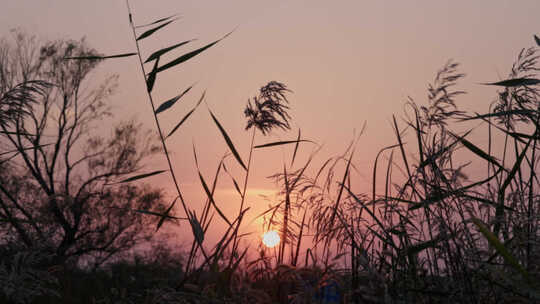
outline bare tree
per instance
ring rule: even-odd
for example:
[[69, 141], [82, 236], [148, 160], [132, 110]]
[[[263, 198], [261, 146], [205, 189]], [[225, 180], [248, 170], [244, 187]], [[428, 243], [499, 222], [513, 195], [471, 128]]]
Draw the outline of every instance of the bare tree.
[[64, 59], [71, 56], [92, 56], [98, 54], [83, 41], [63, 40], [39, 44], [36, 39], [15, 30], [11, 39], [0, 40], [0, 244], [16, 244], [31, 248], [39, 246], [51, 249], [58, 262], [78, 261], [82, 258], [98, 265], [115, 255], [126, 251], [151, 236], [154, 217], [143, 217], [140, 211], [164, 212], [163, 193], [148, 186], [118, 183], [142, 168], [143, 160], [159, 150], [154, 144], [150, 133], [142, 131], [140, 125], [132, 121], [117, 123], [111, 130], [102, 128], [109, 136], [99, 134], [101, 121], [112, 116], [106, 102], [113, 93], [117, 83], [117, 76], [111, 76], [95, 87], [88, 87], [88, 78], [99, 62], [95, 60], [74, 61]]

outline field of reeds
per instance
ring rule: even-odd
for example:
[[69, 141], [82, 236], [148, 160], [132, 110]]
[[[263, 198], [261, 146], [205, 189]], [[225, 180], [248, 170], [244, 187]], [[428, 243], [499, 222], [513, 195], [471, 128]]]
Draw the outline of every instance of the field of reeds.
[[[362, 136], [355, 137], [344, 153], [315, 164], [313, 154], [300, 164], [296, 156], [304, 145], [317, 145], [313, 141], [303, 138], [300, 131], [292, 140], [253, 145], [256, 137], [262, 137], [276, 129], [290, 130], [289, 97], [292, 93], [284, 83], [269, 81], [245, 106], [246, 131], [251, 139], [250, 151], [238, 151], [217, 113], [207, 110], [229, 151], [219, 164], [212, 179], [198, 172], [201, 188], [208, 199], [202, 210], [195, 210], [184, 198], [183, 185], [177, 178], [167, 140], [186, 122], [194, 111], [203, 111], [204, 92], [193, 108], [168, 132], [160, 123], [159, 114], [173, 107], [191, 87], [165, 102], [156, 102], [152, 93], [160, 72], [174, 68], [220, 43], [230, 34], [164, 63], [161, 58], [180, 49], [190, 41], [180, 42], [147, 55], [138, 50], [146, 37], [159, 34], [159, 30], [175, 21], [175, 16], [159, 19], [148, 25], [137, 25], [127, 4], [129, 19], [137, 52], [105, 56], [81, 56], [65, 58], [72, 61], [113, 60], [117, 57], [134, 57], [140, 68], [161, 146], [169, 168], [129, 177], [129, 183], [159, 174], [168, 174], [176, 192], [166, 212], [146, 212], [145, 216], [158, 217], [157, 230], [172, 220], [191, 227], [193, 241], [185, 248], [153, 247], [113, 261], [94, 270], [74, 265], [50, 265], [39, 251], [5, 252], [0, 268], [0, 301], [11, 303], [531, 303], [540, 302], [540, 182], [537, 175], [540, 141], [539, 38], [534, 36], [535, 45], [520, 51], [505, 80], [483, 84], [493, 86], [494, 100], [486, 100], [484, 113], [470, 113], [459, 110], [459, 82], [464, 75], [456, 62], [449, 61], [436, 72], [429, 88], [427, 101], [407, 100], [405, 113], [393, 115], [393, 140], [380, 150], [373, 162], [371, 193], [358, 193], [353, 177], [355, 148]], [[283, 168], [271, 177], [279, 187], [279, 201], [263, 214], [269, 227], [278, 227], [281, 241], [274, 251], [258, 248], [255, 257], [242, 245], [244, 216], [249, 208], [246, 197], [253, 168], [252, 155], [256, 149], [269, 149], [284, 145], [295, 147], [288, 163], [278, 165]], [[238, 197], [237, 214], [234, 218], [227, 217], [214, 194], [217, 181], [223, 178], [231, 180]], [[217, 219], [227, 224], [216, 244], [206, 243], [205, 235]], [[474, 138], [487, 138], [487, 145], [476, 144]], [[229, 165], [237, 166], [242, 174], [234, 175]], [[195, 145], [193, 149], [196, 168], [200, 168]], [[307, 235], [313, 238], [306, 247]]]

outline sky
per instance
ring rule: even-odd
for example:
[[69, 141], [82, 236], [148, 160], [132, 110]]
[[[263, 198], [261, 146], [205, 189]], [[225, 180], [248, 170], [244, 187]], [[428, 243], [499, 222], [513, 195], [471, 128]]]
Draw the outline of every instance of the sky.
[[[256, 136], [256, 143], [295, 139], [299, 128], [303, 136], [324, 146], [315, 159], [318, 168], [328, 157], [340, 155], [366, 122], [366, 128], [356, 147], [356, 192], [366, 192], [370, 190], [374, 159], [379, 150], [396, 142], [391, 125], [392, 115], [396, 115], [401, 126], [405, 101], [410, 97], [420, 104], [426, 104], [427, 87], [441, 67], [450, 59], [460, 63], [460, 71], [468, 74], [457, 87], [468, 92], [457, 100], [461, 110], [484, 112], [495, 96], [495, 88], [478, 84], [504, 79], [521, 48], [533, 46], [533, 34], [540, 34], [540, 0], [414, 1], [259, 1], [249, 0], [213, 1], [131, 0], [134, 23], [143, 24], [178, 13], [180, 19], [140, 43], [143, 57], [158, 49], [189, 39], [198, 39], [172, 55], [170, 59], [217, 39], [233, 30], [231, 35], [195, 59], [160, 74], [153, 92], [156, 103], [169, 99], [195, 83], [194, 89], [182, 102], [158, 117], [166, 130], [170, 130], [198, 100], [202, 92], [206, 90], [206, 103], [228, 132], [243, 158], [247, 160], [251, 134], [244, 130], [246, 122], [243, 113], [247, 100], [258, 93], [260, 87], [273, 80], [285, 83], [293, 92], [289, 94], [292, 131], [277, 131], [268, 136]], [[20, 28], [44, 40], [85, 38], [91, 47], [106, 55], [136, 51], [124, 1], [114, 0], [75, 1], [71, 0], [4, 0], [0, 17], [0, 36], [8, 36], [12, 28]], [[193, 158], [192, 145], [196, 147], [202, 174], [210, 180], [227, 147], [204, 105], [199, 108], [185, 125], [167, 142], [173, 153], [174, 169], [180, 177], [190, 208], [200, 211], [204, 198]], [[120, 75], [118, 91], [111, 100], [117, 119], [138, 119], [147, 128], [156, 130], [136, 57], [105, 61], [89, 81], [97, 84], [109, 74]], [[280, 147], [266, 151], [255, 151], [247, 199], [252, 206], [248, 217], [250, 221], [269, 205], [257, 195], [272, 195], [276, 189], [267, 176], [282, 170], [283, 162], [290, 162], [293, 147]], [[231, 217], [237, 212], [239, 199], [232, 190], [232, 184], [225, 177], [218, 187], [218, 195], [223, 208]], [[172, 192], [170, 178], [164, 175], [147, 181]], [[301, 146], [297, 165], [305, 161], [315, 146], [307, 144]], [[164, 159], [150, 160], [148, 170], [167, 168]], [[241, 172], [231, 157], [227, 163], [241, 181]], [[260, 221], [254, 221], [246, 230], [261, 234]]]

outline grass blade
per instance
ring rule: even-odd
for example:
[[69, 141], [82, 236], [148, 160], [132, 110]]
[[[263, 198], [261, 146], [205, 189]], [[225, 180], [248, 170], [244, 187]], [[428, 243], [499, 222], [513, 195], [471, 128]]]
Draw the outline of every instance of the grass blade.
[[156, 24], [161, 22], [166, 21], [172, 18], [177, 16], [179, 14], [175, 14], [168, 17], [162, 18], [150, 23], [142, 25], [135, 26], [135, 28], [139, 28], [148, 26]]
[[540, 140], [540, 136], [535, 134], [538, 134], [536, 133], [535, 133], [531, 135], [518, 132], [508, 132], [507, 134], [513, 137], [518, 139], [521, 138], [531, 139], [536, 140]]
[[142, 174], [125, 179], [117, 183], [125, 183], [130, 182], [141, 179], [156, 175], [167, 171], [169, 170], [157, 170], [159, 171], [155, 171], [148, 173]]
[[383, 152], [387, 150], [392, 149], [399, 146], [399, 144], [396, 144], [389, 146], [382, 149], [378, 152], [375, 159], [372, 177], [372, 200], [375, 201], [376, 191], [376, 184], [377, 168], [378, 160], [380, 156]]
[[209, 200], [214, 207], [218, 213], [225, 221], [230, 226], [232, 226], [231, 222], [228, 219], [223, 213], [217, 206], [213, 197], [213, 193], [209, 188], [207, 184], [200, 171], [195, 146], [193, 146], [193, 151], [196, 164], [200, 181], [202, 185]]
[[158, 231], [164, 222], [165, 219], [167, 218], [171, 218], [169, 215], [169, 213], [172, 209], [174, 206], [176, 202], [179, 197], [176, 197], [173, 201], [172, 203], [161, 217], [158, 223], [156, 228], [156, 232]]
[[128, 57], [133, 56], [138, 54], [135, 52], [133, 53], [127, 53], [114, 55], [106, 56], [89, 56], [69, 57], [64, 57], [64, 59], [69, 60], [99, 60], [115, 58]]
[[530, 280], [529, 274], [519, 263], [506, 248], [494, 234], [485, 226], [483, 222], [476, 218], [471, 218], [472, 222], [477, 226], [480, 231], [488, 241], [490, 245], [494, 247], [499, 254], [504, 258], [504, 260], [518, 271], [528, 280]]
[[157, 216], [161, 217], [165, 217], [170, 219], [174, 219], [187, 220], [187, 218], [185, 218], [177, 217], [165, 214], [163, 214], [156, 212], [146, 210], [136, 209], [132, 209], [132, 211], [133, 211], [149, 215]]
[[204, 240], [204, 233], [202, 228], [198, 220], [197, 219], [196, 215], [193, 211], [189, 210], [189, 220], [195, 239], [199, 245], [201, 247]]
[[473, 120], [477, 119], [481, 119], [493, 117], [507, 116], [512, 115], [524, 115], [528, 116], [537, 112], [533, 110], [521, 109], [515, 109], [517, 110], [500, 111], [498, 112], [479, 115], [477, 114], [476, 116], [472, 117], [461, 118], [460, 121]]
[[156, 79], [157, 72], [156, 74], [156, 71], [159, 61], [159, 57], [156, 61], [152, 70], [149, 74], [147, 80], [146, 79], [147, 89], [147, 90], [149, 94], [152, 90]]
[[343, 189], [346, 188], [345, 183], [346, 179], [349, 175], [350, 166], [351, 164], [354, 153], [354, 150], [353, 150], [348, 160], [347, 161], [347, 165], [341, 182], [339, 185], [339, 190], [337, 198], [333, 208], [333, 212], [330, 221], [330, 227], [333, 227], [336, 214], [338, 212], [339, 204], [341, 200]]
[[399, 131], [399, 130], [395, 116], [394, 115], [392, 116], [393, 120], [394, 128], [400, 149], [403, 161], [404, 162], [407, 173], [409, 179], [411, 179], [411, 175], [407, 158], [405, 153], [404, 146], [401, 135]]
[[148, 37], [154, 33], [159, 30], [176, 20], [178, 19], [174, 19], [169, 21], [154, 28], [150, 29], [146, 31], [142, 34], [136, 39], [138, 41]]
[[183, 55], [172, 61], [158, 68], [157, 72], [161, 72], [175, 66], [193, 58], [207, 49], [213, 46], [231, 34], [233, 32], [229, 32], [221, 38], [207, 45], [196, 50]]
[[516, 160], [512, 168], [508, 174], [508, 175], [500, 187], [499, 192], [503, 193], [510, 184], [512, 180], [515, 176], [518, 171], [519, 170], [523, 160], [526, 155], [529, 146], [532, 141], [532, 139], [530, 139], [525, 146]]
[[209, 109], [209, 112], [212, 118], [220, 131], [231, 151], [233, 155], [242, 167], [247, 171], [247, 168], [241, 158], [230, 138], [227, 133], [214, 115]]
[[436, 247], [437, 243], [444, 239], [440, 238], [437, 238], [439, 239], [435, 239], [411, 245], [406, 250], [408, 255], [415, 255], [426, 249]]
[[166, 110], [172, 106], [181, 98], [192, 89], [193, 85], [189, 87], [180, 94], [175, 97], [168, 100], [162, 103], [155, 112], [157, 114]]
[[151, 54], [148, 58], [144, 63], [147, 63], [151, 61], [160, 57], [170, 51], [176, 48], [186, 44], [196, 39], [193, 39], [191, 40], [184, 41], [169, 47], [161, 49]]
[[231, 179], [233, 183], [236, 190], [240, 196], [241, 197], [243, 197], [242, 192], [236, 180], [233, 176], [228, 170], [225, 165], [224, 163], [223, 166], [225, 172], [226, 172]]
[[169, 133], [166, 137], [165, 139], [166, 139], [172, 135], [183, 123], [187, 120], [200, 104], [204, 98], [205, 94], [205, 92], [204, 91], [200, 99], [193, 109], [188, 112], [182, 119]]
[[216, 204], [212, 194], [205, 181], [202, 175], [199, 170], [198, 174], [202, 185], [210, 201], [220, 216], [226, 221], [229, 226], [232, 226], [231, 222], [228, 219], [223, 213], [217, 206], [217, 204]]
[[[350, 188], [344, 185], [345, 184], [340, 184], [340, 186], [347, 190], [349, 194], [358, 204], [363, 209], [373, 218], [376, 223], [381, 229], [388, 237], [389, 241], [387, 243], [396, 249], [398, 249], [394, 243], [392, 239], [387, 230], [386, 230], [384, 225], [377, 217], [373, 212], [373, 211], [363, 204], [362, 200], [357, 197], [350, 189]], [[378, 237], [382, 240], [386, 240], [382, 237]]]
[[535, 85], [540, 83], [540, 80], [532, 78], [516, 78], [514, 79], [510, 79], [492, 83], [481, 83], [484, 85], [491, 85], [509, 87], [523, 86], [530, 85]]
[[301, 131], [299, 128], [297, 140], [293, 154], [292, 161], [291, 159], [291, 164], [290, 166], [292, 167], [296, 156], [299, 145], [300, 137], [301, 139]]
[[[305, 140], [297, 139], [299, 140], [281, 141], [273, 142], [265, 144], [254, 146], [254, 148], [263, 148], [275, 146], [290, 144], [295, 143], [298, 145], [299, 142], [309, 142], [314, 143], [314, 142], [309, 140]], [[296, 153], [296, 148], [298, 147], [296, 146], [295, 151]]]
[[469, 141], [464, 138], [472, 131], [468, 131], [467, 133], [462, 136], [458, 136], [451, 132], [448, 132], [470, 151], [494, 165], [499, 168], [504, 169], [497, 161], [496, 159], [485, 152]]

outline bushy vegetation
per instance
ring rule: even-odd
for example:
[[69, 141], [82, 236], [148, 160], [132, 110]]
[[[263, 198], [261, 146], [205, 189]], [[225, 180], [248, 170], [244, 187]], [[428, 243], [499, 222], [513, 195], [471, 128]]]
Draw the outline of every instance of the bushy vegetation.
[[[258, 132], [262, 137], [276, 129], [290, 130], [288, 95], [292, 93], [283, 83], [272, 81], [261, 88], [258, 95], [250, 99], [244, 111], [247, 121], [246, 130], [251, 129], [251, 143], [246, 163], [216, 114], [209, 110], [209, 122], [216, 126], [230, 152], [220, 162], [210, 184], [201, 172], [194, 147], [195, 167], [207, 200], [202, 210], [194, 211], [184, 199], [182, 185], [176, 178], [167, 142], [205, 99], [204, 92], [192, 109], [167, 133], [160, 123], [158, 114], [174, 106], [192, 87], [157, 106], [152, 94], [157, 75], [197, 56], [229, 35], [162, 64], [161, 57], [192, 41], [184, 41], [154, 52], [145, 59], [139, 49], [140, 43], [174, 21], [174, 16], [161, 19], [147, 25], [136, 26], [127, 1], [130, 24], [138, 52], [106, 56], [95, 53], [68, 55], [63, 59], [70, 62], [95, 62], [110, 58], [136, 56], [139, 60], [163, 153], [169, 166], [168, 170], [154, 170], [122, 180], [127, 183], [167, 172], [176, 191], [175, 199], [161, 210], [137, 209], [137, 215], [146, 214], [159, 230], [168, 218], [191, 226], [194, 241], [185, 253], [162, 246], [117, 258], [94, 269], [54, 258], [57, 252], [26, 244], [23, 251], [5, 246], [0, 263], [0, 280], [3, 300], [19, 303], [41, 302], [92, 303], [524, 303], [540, 301], [540, 234], [540, 183], [536, 174], [539, 160], [540, 121], [538, 36], [534, 36], [537, 45], [520, 51], [506, 80], [487, 84], [497, 88], [495, 99], [483, 113], [467, 113], [458, 108], [458, 98], [465, 93], [457, 88], [463, 75], [457, 63], [449, 61], [438, 72], [428, 89], [427, 104], [409, 100], [402, 120], [393, 118], [395, 141], [381, 150], [374, 161], [372, 193], [355, 192], [354, 153], [359, 136], [339, 155], [316, 165], [312, 154], [303, 165], [294, 162], [303, 145], [316, 144], [302, 137], [299, 129], [295, 139], [258, 145], [253, 144]], [[246, 199], [253, 152], [283, 145], [295, 146], [290, 161], [272, 177], [279, 187], [278, 202], [262, 215], [268, 218], [267, 225], [280, 229], [281, 243], [274, 256], [260, 247], [255, 259], [247, 259], [248, 248], [241, 247], [242, 225], [247, 210]], [[14, 99], [9, 91], [3, 91], [0, 117], [5, 117], [8, 126], [11, 118], [26, 114], [17, 102], [36, 103], [34, 98], [47, 84], [31, 78], [13, 89], [23, 91]], [[222, 176], [231, 179], [238, 195], [238, 215], [232, 220], [221, 211], [214, 195], [216, 184]], [[218, 217], [228, 225], [216, 244], [205, 243], [205, 234]], [[0, 214], [8, 229], [17, 229], [18, 219], [5, 211]], [[455, 132], [456, 126], [469, 126], [471, 121], [477, 124], [476, 131]], [[315, 235], [312, 246], [300, 254], [307, 234]], [[480, 133], [489, 140], [486, 147], [471, 140]], [[230, 165], [242, 168], [242, 177], [231, 175]], [[16, 152], [42, 149], [38, 142], [32, 147], [21, 147]], [[177, 201], [184, 213], [182, 217], [173, 214]], [[383, 175], [384, 185], [376, 185]]]

